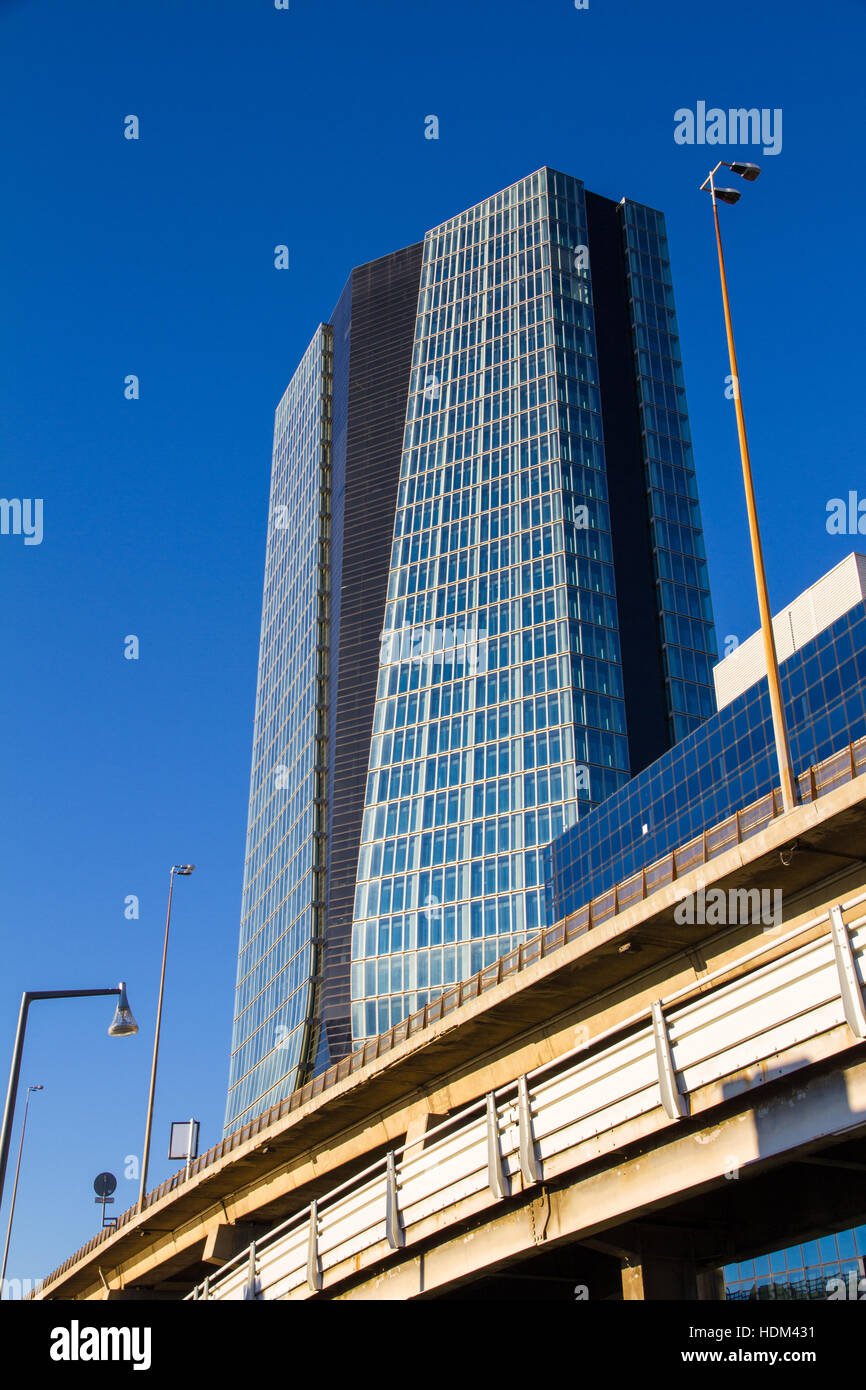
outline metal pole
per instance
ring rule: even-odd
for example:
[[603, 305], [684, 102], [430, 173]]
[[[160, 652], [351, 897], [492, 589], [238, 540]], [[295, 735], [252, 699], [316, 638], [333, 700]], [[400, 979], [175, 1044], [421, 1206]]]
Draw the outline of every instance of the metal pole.
[[193, 1146], [194, 1118], [191, 1118], [189, 1122], [188, 1149], [185, 1171], [185, 1179], [189, 1178], [192, 1156], [191, 1152]]
[[745, 488], [751, 545], [760, 615], [764, 652], [767, 669], [769, 695], [784, 812], [792, 810], [796, 802], [788, 739], [781, 693], [778, 663], [765, 571], [741, 395], [718, 213], [712, 174], [709, 179], [715, 226], [728, 347], [740, 450]]
[[143, 1209], [146, 1187], [149, 1159], [159, 1044], [170, 921], [175, 868], [173, 866], [170, 873], [170, 883], [162, 960], [150, 1083], [139, 1196], [139, 1212]]
[[19, 1145], [19, 1149], [9, 1215], [2, 1265], [0, 1272], [0, 1300], [3, 1294], [11, 1235], [17, 1192], [29, 1106], [30, 1095], [33, 1090], [43, 1088], [39, 1087], [28, 1087]]
[[17, 1030], [3, 1119], [2, 1132], [0, 1136], [0, 1204], [2, 1201], [6, 1170], [19, 1077], [24, 1038], [31, 996], [27, 991], [22, 996]]

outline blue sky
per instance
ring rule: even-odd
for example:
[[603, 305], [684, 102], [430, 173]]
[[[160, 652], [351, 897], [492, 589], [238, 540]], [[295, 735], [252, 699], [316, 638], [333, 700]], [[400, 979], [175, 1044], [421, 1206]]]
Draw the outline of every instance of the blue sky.
[[[122, 6], [102, 0], [0, 0], [2, 375], [0, 382], [0, 494], [44, 500], [43, 544], [0, 534], [3, 756], [0, 1041], [9, 1054], [22, 989], [107, 987], [126, 977], [142, 1034], [128, 1041], [108, 1040], [109, 1000], [34, 1005], [21, 1083], [45, 1085], [33, 1102], [8, 1276], [31, 1280], [50, 1271], [98, 1227], [91, 1180], [103, 1168], [118, 1174], [117, 1212], [137, 1196], [124, 1160], [141, 1149], [168, 874], [174, 861], [199, 865], [176, 889], [151, 1166], [153, 1183], [173, 1170], [166, 1157], [169, 1121], [197, 1115], [205, 1148], [220, 1138], [226, 1090], [251, 743], [273, 410], [318, 321], [328, 317], [351, 267], [421, 238], [425, 230], [545, 163], [577, 175], [596, 193], [640, 200], [666, 211], [718, 633], [745, 637], [757, 624], [709, 205], [697, 188], [717, 157], [756, 159], [765, 171], [736, 208], [722, 208], [746, 408], [773, 604], [778, 608], [856, 546], [856, 538], [827, 535], [827, 500], [866, 487], [863, 459], [862, 74], [865, 4], [733, 0], [724, 6], [596, 0], [579, 12], [571, 1], [292, 0], [287, 13], [266, 0], [158, 0]], [[673, 112], [697, 104], [783, 110], [782, 152], [677, 145]], [[140, 637], [140, 660], [123, 659], [125, 635]], [[140, 140], [122, 138], [126, 115], [140, 117]], [[124, 400], [124, 377], [140, 377], [140, 400]], [[274, 246], [289, 246], [290, 270], [274, 269]], [[440, 119], [439, 141], [423, 138], [428, 114]], [[139, 920], [123, 917], [128, 894], [140, 897]]]

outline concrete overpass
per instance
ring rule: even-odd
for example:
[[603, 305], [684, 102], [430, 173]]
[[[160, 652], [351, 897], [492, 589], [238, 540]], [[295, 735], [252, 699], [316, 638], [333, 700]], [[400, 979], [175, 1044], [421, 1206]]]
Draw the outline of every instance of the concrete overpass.
[[[801, 784], [807, 800], [785, 817], [768, 797], [524, 945], [362, 1049], [196, 1161], [189, 1178], [176, 1177], [64, 1263], [41, 1287], [39, 1298], [257, 1298], [576, 1297], [715, 1297], [720, 1264], [866, 1219], [866, 1017], [862, 992], [866, 958], [866, 740], [814, 770]], [[780, 922], [688, 923], [674, 916], [684, 898], [713, 888], [783, 892]]]

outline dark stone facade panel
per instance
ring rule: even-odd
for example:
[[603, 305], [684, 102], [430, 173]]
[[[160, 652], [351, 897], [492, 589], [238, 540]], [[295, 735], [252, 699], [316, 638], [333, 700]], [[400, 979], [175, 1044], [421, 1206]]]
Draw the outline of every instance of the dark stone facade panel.
[[[351, 1050], [350, 1003], [351, 937], [355, 883], [393, 532], [416, 317], [423, 244], [418, 243], [356, 269], [335, 313], [334, 486], [332, 541], [332, 664], [330, 730], [329, 861], [327, 923], [319, 1003], [321, 1030], [315, 1060], [316, 1072]], [[340, 394], [345, 391], [345, 416]]]
[[671, 740], [665, 695], [665, 682], [638, 402], [623, 243], [617, 203], [587, 191], [586, 204], [604, 435], [629, 747], [630, 769], [632, 777], [668, 750]]

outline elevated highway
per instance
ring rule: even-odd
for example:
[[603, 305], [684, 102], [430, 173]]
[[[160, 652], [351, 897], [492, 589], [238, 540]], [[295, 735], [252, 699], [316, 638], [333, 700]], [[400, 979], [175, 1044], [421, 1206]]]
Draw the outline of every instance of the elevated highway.
[[[188, 1178], [171, 1180], [63, 1264], [40, 1288], [42, 1299], [142, 1298], [205, 1299], [474, 1297], [521, 1295], [603, 1298], [717, 1297], [720, 1264], [866, 1219], [866, 1015], [862, 995], [866, 967], [866, 747], [839, 754], [805, 780], [806, 801], [785, 817], [768, 797], [542, 934], [368, 1045], [196, 1161]], [[682, 900], [706, 901], [712, 888], [722, 889], [740, 921], [680, 921]], [[779, 921], [743, 920], [744, 891], [783, 895]]]

